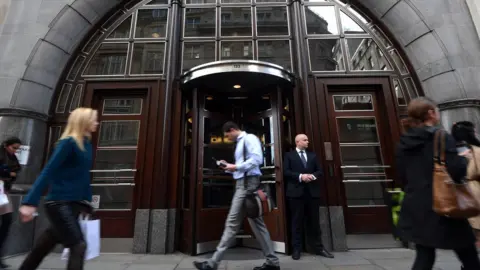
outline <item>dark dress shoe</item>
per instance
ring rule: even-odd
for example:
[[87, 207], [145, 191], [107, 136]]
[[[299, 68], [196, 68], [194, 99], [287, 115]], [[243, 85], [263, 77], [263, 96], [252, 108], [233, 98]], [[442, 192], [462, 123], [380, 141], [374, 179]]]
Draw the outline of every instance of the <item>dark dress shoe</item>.
[[203, 270], [214, 270], [217, 268], [212, 267], [207, 263], [209, 262], [199, 262], [195, 261], [194, 263], [193, 261], [193, 265], [194, 265], [196, 269]]
[[316, 255], [318, 255], [328, 258], [334, 258], [334, 255], [327, 251], [328, 250], [323, 249], [323, 250], [318, 251], [317, 250]]
[[292, 259], [295, 260], [299, 260], [301, 256], [301, 252], [297, 250], [296, 250], [294, 251], [293, 251], [292, 255]]
[[275, 266], [264, 264], [263, 265], [258, 267], [254, 267], [253, 270], [280, 270], [280, 266]]

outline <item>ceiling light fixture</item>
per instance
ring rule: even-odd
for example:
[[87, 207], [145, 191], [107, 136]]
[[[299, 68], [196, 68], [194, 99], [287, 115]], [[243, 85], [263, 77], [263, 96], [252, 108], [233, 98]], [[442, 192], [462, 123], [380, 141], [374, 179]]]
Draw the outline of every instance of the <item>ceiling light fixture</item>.
[[237, 89], [242, 88], [240, 87], [242, 86], [237, 84], [233, 86], [236, 90]]

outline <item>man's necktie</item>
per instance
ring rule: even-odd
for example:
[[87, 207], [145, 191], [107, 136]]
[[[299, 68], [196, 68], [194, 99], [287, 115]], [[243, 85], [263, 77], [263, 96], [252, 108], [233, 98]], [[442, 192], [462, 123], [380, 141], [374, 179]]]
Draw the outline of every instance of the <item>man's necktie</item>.
[[307, 162], [306, 158], [304, 154], [304, 151], [300, 151], [300, 155], [302, 162], [305, 168], [306, 166], [307, 168]]

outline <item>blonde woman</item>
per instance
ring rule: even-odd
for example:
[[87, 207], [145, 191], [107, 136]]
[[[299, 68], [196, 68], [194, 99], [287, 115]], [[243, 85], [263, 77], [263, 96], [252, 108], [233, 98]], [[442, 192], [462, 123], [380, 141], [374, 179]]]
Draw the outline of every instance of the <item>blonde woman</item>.
[[83, 269], [86, 246], [78, 220], [79, 213], [92, 211], [90, 204], [91, 198], [90, 171], [92, 164], [92, 154], [91, 133], [96, 131], [98, 124], [96, 111], [89, 108], [78, 108], [70, 114], [66, 128], [56, 145], [52, 156], [40, 175], [23, 201], [20, 211], [22, 221], [27, 222], [32, 220], [36, 211], [41, 197], [46, 188], [49, 190], [44, 202], [46, 214], [50, 222], [50, 226], [38, 239], [33, 248], [19, 269], [24, 270], [32, 270], [37, 268], [43, 260], [53, 249], [59, 243], [70, 249], [70, 255], [67, 266], [67, 270], [79, 270]]

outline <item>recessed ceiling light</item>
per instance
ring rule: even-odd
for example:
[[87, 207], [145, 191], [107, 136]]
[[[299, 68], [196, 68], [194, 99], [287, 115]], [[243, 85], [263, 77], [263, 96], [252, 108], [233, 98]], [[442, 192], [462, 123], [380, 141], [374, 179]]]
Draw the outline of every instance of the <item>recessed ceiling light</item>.
[[236, 89], [242, 88], [241, 87], [241, 85], [237, 85], [239, 84], [232, 86]]

